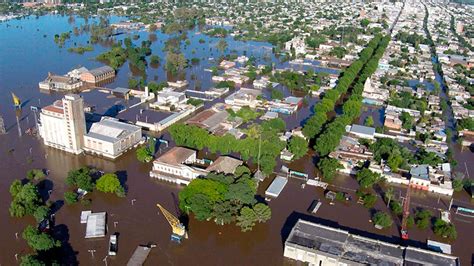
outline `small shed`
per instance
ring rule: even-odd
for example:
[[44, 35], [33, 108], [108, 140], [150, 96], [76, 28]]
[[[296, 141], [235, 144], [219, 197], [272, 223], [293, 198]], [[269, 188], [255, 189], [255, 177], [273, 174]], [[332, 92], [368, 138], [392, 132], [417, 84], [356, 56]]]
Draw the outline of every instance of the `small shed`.
[[80, 223], [83, 224], [87, 223], [87, 220], [88, 216], [92, 213], [89, 209], [88, 211], [83, 211], [81, 212]]
[[121, 87], [117, 87], [115, 88], [110, 90], [111, 92], [114, 96], [123, 98], [127, 100], [129, 99], [130, 91], [130, 89]]
[[104, 237], [106, 233], [106, 212], [101, 212], [99, 213], [92, 213], [88, 215], [87, 220], [86, 230], [86, 234], [85, 238], [91, 238]]

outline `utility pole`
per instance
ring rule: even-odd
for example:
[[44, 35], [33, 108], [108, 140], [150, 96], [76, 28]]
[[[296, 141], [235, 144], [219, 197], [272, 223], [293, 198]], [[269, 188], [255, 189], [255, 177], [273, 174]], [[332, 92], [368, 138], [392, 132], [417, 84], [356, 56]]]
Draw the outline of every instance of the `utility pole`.
[[4, 120], [2, 116], [0, 114], [0, 135], [6, 134], [6, 129], [4, 124]]
[[470, 178], [469, 173], [466, 162], [464, 162], [467, 176], [469, 177], [467, 178]]

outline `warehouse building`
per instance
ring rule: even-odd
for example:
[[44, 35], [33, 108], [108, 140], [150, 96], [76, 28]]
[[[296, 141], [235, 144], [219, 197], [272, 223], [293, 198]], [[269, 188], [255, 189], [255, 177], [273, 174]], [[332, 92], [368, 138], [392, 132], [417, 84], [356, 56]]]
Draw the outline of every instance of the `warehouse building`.
[[115, 77], [115, 70], [112, 68], [108, 66], [101, 66], [103, 67], [96, 68], [83, 73], [80, 76], [81, 80], [87, 83], [96, 84], [102, 81], [110, 80], [111, 79]]
[[340, 266], [353, 265], [432, 265], [457, 266], [460, 265], [458, 257], [412, 247], [405, 247], [377, 240], [351, 234], [347, 231], [318, 224], [306, 221], [300, 219], [292, 229], [285, 243], [284, 256], [291, 259], [307, 263], [311, 265], [336, 265]]
[[84, 150], [88, 152], [100, 155], [109, 158], [114, 159], [118, 157], [128, 150], [140, 143], [143, 140], [142, 135], [141, 128], [137, 126], [122, 122], [117, 119], [109, 117], [103, 117], [100, 122], [94, 123], [91, 127], [89, 131], [84, 137]]

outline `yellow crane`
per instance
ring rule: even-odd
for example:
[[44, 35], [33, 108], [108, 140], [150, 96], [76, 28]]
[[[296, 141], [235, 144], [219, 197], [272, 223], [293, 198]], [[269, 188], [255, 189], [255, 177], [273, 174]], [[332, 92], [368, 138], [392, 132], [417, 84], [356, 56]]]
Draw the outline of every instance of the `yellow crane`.
[[178, 218], [173, 215], [163, 207], [159, 204], [157, 204], [157, 206], [161, 211], [172, 228], [171, 240], [180, 243], [183, 237], [187, 239], [188, 237], [186, 230], [184, 226], [179, 220]]
[[17, 108], [21, 108], [21, 101], [13, 92], [11, 93], [14, 105]]

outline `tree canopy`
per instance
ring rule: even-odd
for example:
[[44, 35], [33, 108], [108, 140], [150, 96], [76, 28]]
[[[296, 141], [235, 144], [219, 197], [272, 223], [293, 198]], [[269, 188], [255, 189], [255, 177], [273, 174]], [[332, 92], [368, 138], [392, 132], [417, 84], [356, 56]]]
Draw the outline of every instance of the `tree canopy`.
[[41, 206], [42, 202], [36, 186], [35, 184], [29, 183], [22, 186], [20, 181], [14, 181], [10, 187], [10, 191], [13, 199], [10, 205], [9, 211], [11, 216], [18, 217], [22, 217], [28, 215], [33, 215], [39, 206]]
[[380, 226], [383, 228], [387, 228], [392, 226], [393, 222], [389, 214], [380, 211], [376, 213], [375, 214], [373, 217], [373, 221], [375, 225], [379, 225]]
[[45, 233], [40, 232], [39, 230], [35, 228], [30, 225], [28, 225], [24, 231], [23, 230], [22, 236], [27, 242], [29, 246], [38, 251], [45, 251], [61, 245], [61, 241], [55, 240], [49, 235]]
[[66, 180], [66, 184], [70, 186], [74, 186], [89, 192], [93, 191], [94, 185], [91, 174], [92, 174], [92, 172], [90, 168], [86, 167], [81, 167], [81, 168], [74, 170], [69, 171]]
[[304, 156], [308, 151], [308, 142], [304, 139], [298, 136], [292, 136], [290, 140], [288, 145], [289, 151], [293, 154], [295, 159], [298, 159]]
[[213, 219], [216, 223], [221, 225], [237, 221], [237, 225], [241, 226], [243, 231], [248, 231], [254, 226], [256, 222], [265, 222], [270, 218], [271, 212], [267, 205], [260, 203], [256, 204], [255, 193], [256, 195], [256, 181], [250, 177], [246, 170], [241, 168], [240, 176], [235, 176], [220, 174], [210, 173], [205, 177], [192, 180], [179, 194], [179, 203], [180, 209], [187, 213], [192, 212], [198, 220], [206, 220]]
[[342, 166], [337, 159], [331, 158], [322, 158], [318, 163], [318, 168], [321, 172], [325, 180], [332, 180], [332, 179], [335, 175], [337, 170], [341, 168], [342, 168]]

